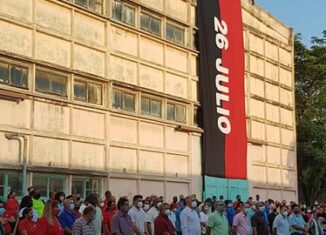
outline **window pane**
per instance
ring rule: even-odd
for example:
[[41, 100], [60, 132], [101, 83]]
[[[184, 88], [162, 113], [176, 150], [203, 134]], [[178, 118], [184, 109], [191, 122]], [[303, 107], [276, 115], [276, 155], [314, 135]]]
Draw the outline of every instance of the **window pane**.
[[99, 194], [101, 193], [100, 180], [98, 179], [87, 179], [86, 182], [86, 196], [87, 196], [92, 193], [96, 193]]
[[0, 82], [4, 82], [8, 83], [9, 79], [9, 65], [5, 63], [1, 62], [0, 63]]
[[148, 31], [150, 31], [150, 18], [149, 16], [145, 14], [141, 14], [141, 29]]
[[151, 20], [151, 32], [155, 34], [160, 36], [161, 34], [161, 21], [158, 19], [152, 17]]
[[75, 0], [75, 3], [82, 6], [87, 7], [88, 5], [87, 4], [87, 0]]
[[122, 109], [122, 92], [117, 90], [114, 90], [113, 93], [113, 107], [118, 109]]
[[186, 110], [185, 106], [180, 105], [176, 105], [176, 121], [185, 123], [186, 121]]
[[124, 6], [124, 11], [123, 9], [124, 17], [124, 22], [130, 25], [135, 25], [135, 9], [132, 8], [127, 6]]
[[8, 174], [8, 192], [12, 191], [16, 192], [17, 197], [18, 196], [22, 196], [22, 175], [18, 173], [16, 174]]
[[42, 71], [36, 71], [36, 89], [37, 91], [46, 92], [50, 92], [50, 74]]
[[64, 179], [56, 178], [54, 178], [50, 177], [49, 182], [50, 182], [49, 187], [49, 191], [62, 192], [64, 191]]
[[151, 115], [157, 117], [161, 117], [161, 102], [156, 100], [151, 100]]
[[184, 43], [184, 31], [182, 29], [176, 28], [175, 29], [175, 42], [182, 44]]
[[173, 26], [169, 24], [167, 24], [166, 32], [166, 36], [167, 40], [173, 41], [174, 39], [174, 33]]
[[90, 9], [98, 13], [102, 13], [102, 0], [89, 0], [89, 9]]
[[4, 194], [4, 182], [5, 184], [4, 180], [5, 182], [5, 177], [4, 173], [1, 173], [0, 171], [0, 195], [0, 199], [3, 199], [1, 197], [2, 197], [6, 196]]
[[75, 81], [74, 84], [74, 99], [85, 101], [86, 101], [86, 83], [77, 81]]
[[66, 96], [66, 77], [59, 75], [54, 75], [54, 73], [51, 77], [52, 82], [51, 83], [51, 92], [55, 94], [57, 94], [61, 96]]
[[88, 86], [88, 102], [95, 104], [102, 104], [102, 87], [101, 85], [93, 84], [89, 83]]
[[12, 84], [19, 87], [26, 88], [27, 88], [27, 69], [19, 66], [11, 66], [11, 84]]
[[145, 115], [150, 115], [150, 99], [143, 97], [141, 99], [141, 113]]
[[74, 194], [78, 194], [83, 198], [85, 197], [84, 192], [85, 188], [84, 190], [84, 179], [80, 178], [73, 178], [72, 181], [72, 186], [71, 193]]
[[117, 1], [113, 1], [112, 10], [112, 17], [117, 20], [122, 21], [122, 3], [121, 3]]
[[33, 174], [33, 187], [34, 187], [40, 191], [42, 197], [48, 197], [47, 189], [48, 187], [48, 177], [35, 174]]
[[135, 110], [135, 95], [131, 94], [124, 93], [124, 110], [131, 112], [134, 112]]
[[167, 104], [167, 120], [175, 120], [175, 105], [171, 104]]

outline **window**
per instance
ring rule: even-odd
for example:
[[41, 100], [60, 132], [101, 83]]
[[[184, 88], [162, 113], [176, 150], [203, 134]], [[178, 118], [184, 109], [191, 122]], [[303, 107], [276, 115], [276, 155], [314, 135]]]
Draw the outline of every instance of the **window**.
[[134, 26], [135, 24], [135, 9], [121, 2], [117, 1], [113, 1], [112, 10], [112, 15], [113, 19], [117, 20], [124, 23]]
[[102, 85], [94, 83], [75, 80], [74, 83], [74, 99], [77, 100], [100, 105], [102, 104]]
[[152, 99], [146, 97], [142, 97], [141, 100], [141, 114], [146, 115], [157, 117], [161, 117], [161, 101]]
[[179, 122], [186, 123], [186, 106], [182, 105], [175, 104], [169, 103], [167, 105], [167, 119], [173, 121]]
[[23, 88], [27, 88], [27, 82], [28, 78], [27, 73], [28, 75], [28, 69], [24, 67], [0, 61], [0, 82], [3, 83], [9, 84], [9, 85], [18, 87]]
[[33, 181], [32, 183], [33, 187], [34, 187], [40, 191], [42, 198], [48, 198], [49, 194], [51, 191], [62, 192], [66, 191], [65, 188], [66, 178], [63, 176], [51, 175], [33, 174]]
[[5, 200], [7, 199], [7, 195], [11, 192], [9, 191], [13, 191], [16, 193], [17, 197], [21, 197], [22, 195], [22, 174], [17, 172], [0, 172], [0, 199], [2, 196]]
[[135, 94], [133, 94], [119, 90], [116, 90], [116, 88], [113, 92], [113, 108], [118, 109], [124, 110], [130, 112], [135, 112]]
[[181, 44], [184, 44], [184, 30], [171, 24], [167, 23], [166, 28], [166, 38], [167, 40]]
[[67, 88], [66, 90], [67, 84], [67, 76], [50, 72], [48, 71], [36, 70], [36, 91], [44, 93], [47, 93], [66, 97], [67, 95]]
[[75, 0], [75, 4], [79, 5], [96, 12], [101, 14], [102, 12], [103, 1], [101, 0]]
[[77, 177], [73, 177], [72, 180], [72, 186], [71, 193], [74, 194], [76, 193], [80, 195], [82, 199], [83, 198], [86, 198], [89, 194], [94, 193], [96, 193], [100, 195], [102, 190], [101, 188], [102, 182], [102, 180], [98, 178], [89, 178]]
[[161, 36], [161, 20], [144, 13], [141, 13], [141, 29], [143, 30], [151, 33], [158, 36]]

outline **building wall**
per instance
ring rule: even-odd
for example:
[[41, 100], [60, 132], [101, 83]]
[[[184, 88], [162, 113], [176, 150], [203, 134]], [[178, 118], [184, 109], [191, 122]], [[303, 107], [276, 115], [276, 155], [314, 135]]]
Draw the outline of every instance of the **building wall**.
[[[112, 19], [112, 0], [105, 0], [101, 9], [95, 12], [76, 5], [69, 1], [39, 0], [30, 1], [16, 0], [3, 0], [0, 4], [0, 60], [18, 64], [28, 67], [28, 90], [0, 84], [0, 89], [26, 94], [28, 98], [18, 104], [12, 101], [0, 100], [0, 110], [7, 110], [0, 117], [0, 154], [2, 173], [21, 169], [21, 160], [18, 156], [18, 144], [14, 141], [9, 141], [3, 136], [7, 132], [21, 133], [27, 136], [28, 183], [32, 185], [45, 175], [50, 174], [53, 178], [44, 178], [50, 191], [59, 180], [64, 184], [63, 189], [68, 193], [73, 192], [80, 179], [90, 177], [95, 180], [93, 184], [101, 188], [101, 192], [110, 189], [118, 196], [139, 193], [164, 195], [169, 198], [180, 193], [202, 193], [200, 130], [194, 120], [198, 103], [197, 52], [194, 48], [195, 12], [195, 2], [179, 0], [129, 0], [127, 4], [135, 9], [135, 27]], [[258, 7], [250, 5], [247, 0], [243, 0], [243, 12], [246, 61], [246, 94], [248, 145], [248, 176], [251, 194], [260, 193], [263, 197], [296, 199], [296, 170], [293, 75], [293, 32]], [[67, 97], [60, 97], [42, 93], [36, 91], [35, 76], [38, 68], [65, 74], [67, 78]], [[102, 104], [98, 105], [77, 101], [73, 95], [76, 78], [102, 85]], [[127, 112], [113, 108], [113, 92], [116, 88], [135, 95], [135, 112]], [[140, 12], [146, 12], [162, 20], [162, 37], [155, 36], [140, 29]], [[158, 99], [162, 102], [161, 118], [141, 115], [141, 95]], [[171, 102], [187, 107], [186, 124], [167, 120], [167, 106]], [[170, 42], [165, 35], [166, 23], [173, 23], [184, 30], [184, 41], [182, 45]], [[180, 125], [187, 127], [180, 131], [176, 128]], [[10, 175], [5, 175], [10, 183]]]

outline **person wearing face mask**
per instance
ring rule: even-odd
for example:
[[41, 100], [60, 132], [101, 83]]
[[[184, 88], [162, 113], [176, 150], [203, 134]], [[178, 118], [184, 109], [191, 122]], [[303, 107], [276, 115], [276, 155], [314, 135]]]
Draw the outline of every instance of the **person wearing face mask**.
[[23, 212], [23, 217], [24, 219], [19, 223], [18, 230], [20, 235], [33, 235], [36, 233], [37, 229], [37, 225], [35, 221], [33, 221], [33, 210], [31, 209], [32, 208], [26, 207]]
[[268, 222], [271, 235], [273, 232], [273, 224], [276, 217], [278, 215], [276, 206], [275, 205], [271, 205], [271, 211], [268, 217]]
[[37, 223], [37, 231], [34, 235], [62, 235], [64, 234], [64, 230], [62, 228], [58, 219], [60, 210], [58, 207], [59, 202], [55, 200], [49, 200], [46, 204], [44, 208], [43, 215], [39, 220]]
[[57, 200], [59, 202], [58, 207], [60, 210], [60, 214], [64, 211], [64, 207], [63, 203], [65, 199], [65, 195], [64, 192], [59, 192], [55, 194], [55, 200]]
[[170, 207], [168, 203], [162, 203], [159, 208], [159, 215], [156, 217], [154, 221], [155, 235], [175, 235], [175, 230], [173, 225], [169, 219], [170, 218], [168, 218], [171, 213], [171, 210], [168, 208]]
[[280, 209], [280, 214], [276, 216], [276, 217], [273, 223], [273, 234], [276, 235], [289, 235], [290, 233], [290, 227], [288, 219], [288, 211], [287, 207], [283, 206]]
[[9, 235], [11, 233], [11, 229], [10, 222], [14, 222], [15, 220], [14, 218], [9, 216], [7, 213], [5, 208], [4, 207], [4, 202], [0, 200], [0, 229], [3, 235]]
[[201, 231], [201, 234], [204, 235], [206, 235], [206, 229], [209, 213], [209, 204], [207, 203], [205, 203], [202, 208], [202, 211], [200, 213]]
[[172, 205], [172, 206], [170, 205], [171, 212], [168, 216], [168, 217], [172, 224], [175, 229], [176, 226], [176, 212], [177, 210], [176, 205]]
[[6, 211], [9, 217], [11, 217], [15, 218], [15, 221], [11, 222], [10, 221], [11, 231], [13, 232], [15, 225], [16, 220], [17, 218], [19, 205], [18, 201], [16, 199], [16, 193], [12, 191], [13, 192], [10, 192], [7, 198], [6, 205], [5, 203]]
[[247, 222], [249, 226], [250, 230], [250, 234], [253, 234], [253, 231], [251, 223], [251, 218], [255, 215], [256, 211], [256, 202], [252, 202], [250, 205], [250, 208], [246, 209], [246, 214]]
[[306, 224], [301, 214], [300, 215], [299, 206], [296, 204], [292, 204], [291, 209], [292, 209], [292, 213], [289, 218], [289, 222], [290, 226], [291, 235], [294, 235], [307, 234], [306, 225]]
[[214, 211], [209, 217], [207, 223], [207, 235], [228, 235], [229, 233], [229, 227], [227, 219], [225, 215], [225, 208], [223, 204], [222, 205], [220, 201], [216, 201], [213, 205], [215, 210]]
[[102, 221], [103, 219], [102, 212], [99, 206], [100, 206], [100, 201], [98, 195], [94, 194], [91, 194], [84, 200], [90, 203], [95, 209], [95, 214], [92, 222], [95, 229], [95, 231], [94, 235], [101, 235], [102, 231]]
[[184, 209], [181, 213], [180, 216], [182, 235], [200, 235], [201, 233], [200, 217], [196, 210], [197, 206], [197, 204], [196, 199], [192, 196], [188, 196], [185, 200], [186, 207]]
[[[176, 210], [176, 213], [175, 211], [176, 218], [175, 227], [177, 235], [182, 235], [181, 222], [180, 217], [182, 210], [183, 212], [184, 206], [180, 207]], [[185, 203], [184, 201], [182, 205], [185, 205]]]
[[32, 197], [34, 193], [34, 187], [30, 186], [32, 187], [28, 187], [28, 194], [22, 198], [20, 205], [20, 209], [19, 207], [20, 210], [26, 207], [27, 207], [27, 205], [32, 198]]
[[309, 222], [309, 228], [308, 230], [309, 234], [314, 235], [322, 235], [323, 233], [323, 231], [320, 220], [319, 221], [319, 216], [318, 216], [320, 212], [320, 206], [316, 206], [314, 210], [313, 211], [311, 220]]
[[110, 235], [112, 230], [111, 224], [113, 216], [116, 214], [117, 210], [116, 203], [116, 199], [115, 197], [111, 195], [110, 200], [111, 201], [108, 201], [107, 207], [106, 207], [104, 212], [103, 213], [103, 225], [104, 235]]
[[134, 231], [132, 221], [129, 215], [128, 216], [129, 202], [127, 198], [121, 197], [118, 202], [118, 212], [113, 216], [112, 221], [112, 235], [133, 235]]
[[269, 231], [267, 223], [264, 215], [265, 207], [262, 202], [257, 202], [256, 205], [256, 213], [252, 216], [251, 220], [251, 224], [253, 232], [253, 235], [268, 235], [269, 233]]
[[153, 203], [153, 207], [147, 212], [145, 220], [146, 224], [145, 233], [149, 234], [150, 235], [154, 235], [154, 230], [155, 232], [154, 225], [154, 221], [156, 217], [157, 217], [159, 213], [159, 209], [158, 209], [162, 203], [161, 199], [157, 197], [155, 197]]
[[129, 215], [132, 221], [134, 231], [136, 231], [136, 234], [139, 235], [143, 234], [145, 231], [144, 223], [145, 224], [146, 213], [143, 209], [143, 196], [141, 195], [135, 195], [133, 198], [133, 207], [128, 211], [128, 215]]
[[232, 227], [233, 223], [233, 220], [236, 213], [236, 210], [235, 209], [240, 205], [240, 201], [237, 201], [240, 199], [241, 200], [239, 196], [239, 198], [237, 197], [238, 200], [236, 201], [239, 203], [237, 203], [235, 208], [232, 206], [235, 205], [235, 204], [232, 205], [231, 201], [227, 200], [225, 201], [226, 209], [226, 213], [228, 221], [230, 227]]
[[73, 198], [74, 206], [73, 212], [76, 216], [77, 220], [78, 219], [81, 217], [81, 213], [79, 211], [81, 205], [80, 201], [80, 197], [79, 195], [75, 195]]
[[41, 218], [43, 214], [44, 206], [44, 202], [42, 201], [40, 192], [37, 190], [35, 190], [32, 200], [33, 209], [36, 211], [38, 219], [39, 218]]
[[69, 199], [67, 199], [63, 201], [64, 209], [60, 215], [59, 217], [59, 221], [61, 225], [64, 230], [64, 235], [71, 235], [72, 233], [72, 227], [77, 218], [74, 212], [73, 211], [75, 206], [73, 200]]
[[143, 205], [143, 210], [147, 213], [148, 212], [150, 208], [150, 204], [149, 200], [145, 199], [147, 200], [144, 200]]
[[240, 212], [239, 213], [235, 215], [232, 226], [233, 234], [240, 235], [250, 235], [251, 233], [248, 223], [247, 224], [246, 212], [249, 208], [249, 204], [247, 203], [242, 203], [244, 202], [240, 203], [238, 208]]

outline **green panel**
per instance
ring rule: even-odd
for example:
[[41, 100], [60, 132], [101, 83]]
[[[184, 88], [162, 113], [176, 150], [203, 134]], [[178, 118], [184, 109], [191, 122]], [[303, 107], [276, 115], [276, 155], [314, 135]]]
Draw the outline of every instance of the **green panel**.
[[223, 195], [225, 199], [229, 199], [230, 200], [235, 201], [237, 195], [241, 196], [242, 200], [246, 200], [249, 196], [249, 182], [246, 180], [227, 179], [204, 176], [204, 183], [205, 187], [204, 196], [205, 199], [209, 197], [216, 196], [218, 199], [220, 195]]

